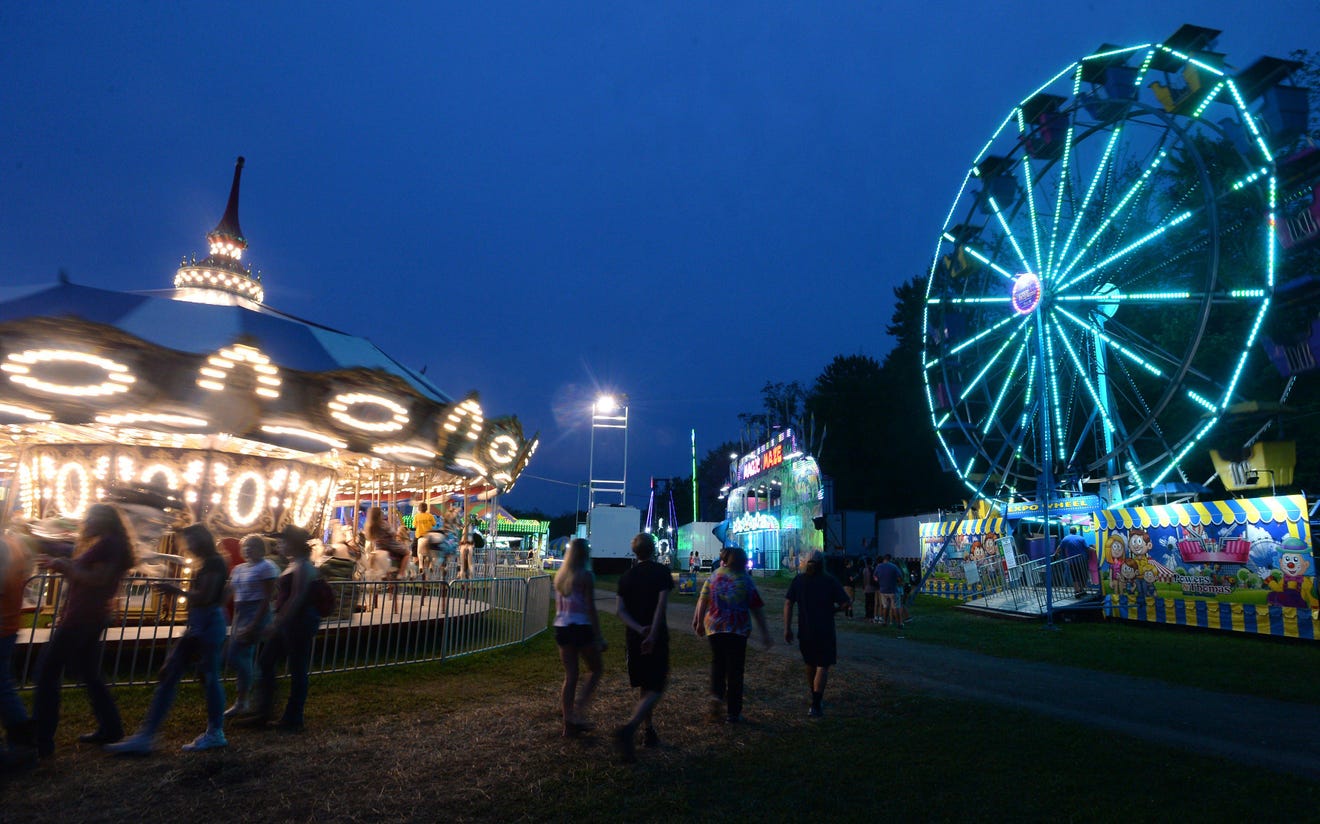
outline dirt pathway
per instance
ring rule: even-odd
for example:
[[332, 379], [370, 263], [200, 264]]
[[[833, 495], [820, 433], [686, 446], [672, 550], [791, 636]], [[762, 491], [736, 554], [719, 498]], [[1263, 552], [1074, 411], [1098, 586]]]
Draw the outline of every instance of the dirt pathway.
[[[848, 678], [850, 672], [910, 691], [1028, 710], [1041, 716], [1096, 727], [1096, 749], [1105, 746], [1104, 733], [1115, 732], [1271, 770], [1320, 778], [1320, 706], [1208, 691], [1149, 679], [1065, 666], [994, 657], [951, 647], [914, 642], [892, 635], [847, 631], [838, 633], [839, 653], [838, 678]], [[776, 655], [797, 657], [796, 645], [784, 645], [781, 606], [773, 602], [766, 610]], [[669, 606], [670, 631], [690, 633], [693, 603], [679, 600]]]

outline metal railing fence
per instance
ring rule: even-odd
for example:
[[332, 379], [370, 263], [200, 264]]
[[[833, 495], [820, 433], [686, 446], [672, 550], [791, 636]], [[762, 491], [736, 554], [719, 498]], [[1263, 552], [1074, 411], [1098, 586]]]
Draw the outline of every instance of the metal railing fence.
[[1065, 557], [1055, 559], [1039, 559], [1021, 564], [1007, 573], [1002, 595], [1013, 609], [1043, 612], [1046, 607], [1045, 575], [1048, 564], [1054, 601], [1074, 598], [1077, 594], [1090, 595], [1097, 588], [1092, 584], [1087, 559], [1079, 557]]
[[[337, 606], [323, 618], [313, 648], [312, 675], [441, 660], [525, 642], [546, 629], [551, 596], [551, 577], [540, 573], [534, 576], [474, 578], [443, 581], [329, 581]], [[153, 684], [174, 640], [184, 635], [187, 606], [176, 597], [157, 593], [150, 584], [165, 581], [180, 584], [180, 579], [126, 579], [114, 600], [110, 624], [105, 631], [101, 665], [108, 685]], [[68, 589], [61, 575], [42, 573], [29, 579], [24, 602], [34, 605], [19, 632], [12, 666], [16, 684], [23, 690], [33, 687], [40, 650], [57, 626]]]

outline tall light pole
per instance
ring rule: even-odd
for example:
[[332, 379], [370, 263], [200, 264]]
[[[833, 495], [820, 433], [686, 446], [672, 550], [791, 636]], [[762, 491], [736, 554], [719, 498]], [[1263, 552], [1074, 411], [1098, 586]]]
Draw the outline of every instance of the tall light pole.
[[[595, 507], [597, 494], [618, 495], [620, 504], [626, 503], [627, 432], [628, 426], [628, 400], [626, 396], [603, 394], [592, 404], [592, 423], [589, 465], [588, 511]], [[622, 430], [622, 460], [617, 466], [617, 474], [607, 469], [598, 470], [596, 462], [596, 442], [598, 430]]]

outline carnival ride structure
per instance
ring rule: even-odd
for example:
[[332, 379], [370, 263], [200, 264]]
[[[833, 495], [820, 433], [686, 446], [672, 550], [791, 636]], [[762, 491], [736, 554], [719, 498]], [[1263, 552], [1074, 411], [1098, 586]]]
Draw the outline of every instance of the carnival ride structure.
[[203, 522], [220, 537], [277, 532], [290, 523], [322, 535], [336, 497], [375, 501], [393, 498], [392, 489], [419, 489], [434, 499], [491, 499], [511, 489], [536, 449], [536, 437], [525, 437], [517, 418], [486, 418], [475, 393], [455, 399], [366, 340], [283, 313], [265, 304], [263, 280], [241, 261], [248, 244], [238, 224], [238, 198], [243, 159], [238, 160], [224, 217], [208, 236], [209, 255], [182, 263], [171, 291], [119, 292], [68, 283], [0, 288], [0, 482], [8, 489], [3, 515], [29, 521], [58, 517], [77, 521], [93, 502], [147, 489], [175, 522]]
[[[1283, 264], [1318, 236], [1307, 219], [1319, 208], [1320, 157], [1308, 140], [1308, 90], [1286, 83], [1301, 63], [1265, 56], [1239, 72], [1215, 48], [1220, 31], [1186, 24], [1165, 42], [1123, 47], [1106, 45], [1059, 71], [1009, 109], [970, 164], [936, 241], [923, 309], [922, 383], [941, 462], [988, 511], [1006, 515], [1016, 502], [1035, 500], [1039, 511], [1033, 533], [1048, 535], [1056, 504], [1091, 496], [1100, 510], [1134, 505], [1171, 488], [1204, 489], [1188, 476], [1189, 464], [1222, 420], [1243, 409], [1280, 411], [1298, 373], [1316, 358], [1280, 348], [1262, 334], [1273, 306], [1301, 303], [1315, 317], [1315, 278]], [[1269, 422], [1243, 445], [1255, 450], [1237, 463], [1214, 456], [1226, 489], [1272, 488], [1293, 466], [1267, 468], [1263, 454], [1293, 454], [1286, 448], [1258, 443]], [[1259, 342], [1289, 379], [1277, 401], [1256, 402], [1244, 395], [1245, 369]], [[1045, 614], [1053, 610], [1049, 564], [1045, 564]], [[927, 559], [939, 562], [949, 541]]]
[[941, 230], [929, 274], [923, 318], [922, 383], [944, 468], [956, 474], [970, 493], [996, 501], [1093, 493], [1108, 506], [1125, 506], [1168, 482], [1187, 482], [1187, 458], [1242, 398], [1243, 371], [1282, 285], [1278, 277], [1283, 247], [1303, 241], [1290, 214], [1315, 209], [1315, 185], [1320, 173], [1305, 150], [1288, 154], [1307, 130], [1306, 90], [1284, 83], [1299, 63], [1267, 57], [1238, 72], [1215, 50], [1217, 30], [1185, 25], [1167, 41], [1127, 47], [1106, 46], [1060, 70], [1011, 108], [971, 162]]

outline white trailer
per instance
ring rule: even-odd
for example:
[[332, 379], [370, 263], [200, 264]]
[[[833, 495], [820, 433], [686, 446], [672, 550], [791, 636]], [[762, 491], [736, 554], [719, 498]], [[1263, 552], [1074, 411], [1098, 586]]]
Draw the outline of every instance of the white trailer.
[[597, 505], [587, 513], [587, 537], [591, 547], [591, 555], [595, 571], [605, 574], [619, 573], [627, 570], [632, 564], [631, 540], [639, 533], [641, 525], [641, 513], [637, 507], [617, 505]]

